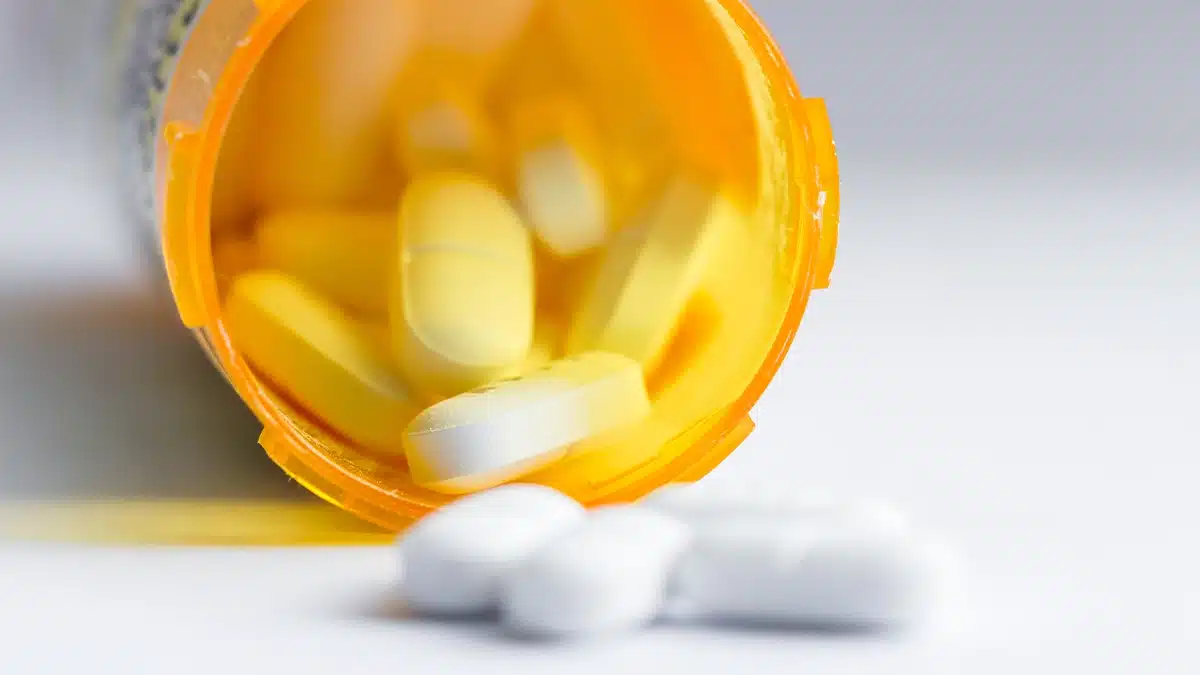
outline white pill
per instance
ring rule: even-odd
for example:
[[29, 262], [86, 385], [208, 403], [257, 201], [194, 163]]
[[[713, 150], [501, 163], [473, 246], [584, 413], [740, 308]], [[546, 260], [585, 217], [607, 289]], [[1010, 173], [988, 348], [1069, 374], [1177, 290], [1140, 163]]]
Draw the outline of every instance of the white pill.
[[690, 529], [680, 521], [652, 510], [634, 506], [597, 509], [582, 523], [550, 541], [514, 570], [504, 587], [501, 609], [506, 628], [519, 635], [541, 638], [587, 637], [634, 629], [653, 621], [662, 609], [668, 584], [677, 561], [690, 540]]
[[586, 512], [580, 504], [556, 491], [541, 486], [513, 484], [460, 499], [421, 520], [402, 535], [399, 541], [400, 556], [404, 570], [400, 593], [414, 612], [436, 615], [475, 615], [493, 611], [497, 605], [501, 580], [515, 567], [548, 539], [582, 520]]
[[626, 357], [597, 351], [552, 362], [538, 371], [495, 382], [435, 404], [415, 418], [406, 432], [405, 448], [413, 480], [424, 487], [448, 493], [464, 493], [489, 488], [534, 472], [560, 459], [581, 442], [639, 422], [650, 414], [651, 408], [639, 365]]
[[723, 623], [759, 624], [822, 628], [880, 630], [916, 628], [932, 619], [941, 602], [940, 587], [942, 568], [939, 550], [920, 538], [832, 519], [802, 521], [765, 517], [759, 520], [714, 521], [694, 527], [694, 542], [677, 567], [668, 615], [675, 619]]
[[519, 160], [518, 191], [532, 227], [540, 239], [554, 254], [563, 257], [572, 257], [595, 249], [603, 244], [608, 234], [608, 218], [605, 188], [600, 170], [578, 155], [575, 149], [565, 143], [556, 143], [527, 151]]
[[601, 140], [587, 110], [575, 101], [551, 98], [523, 102], [513, 111], [510, 129], [516, 151], [515, 188], [529, 225], [546, 248], [557, 257], [569, 259], [601, 247], [609, 235], [609, 194]]
[[704, 481], [696, 483], [682, 483], [665, 486], [645, 497], [641, 503], [691, 523], [704, 523], [715, 521], [751, 520], [756, 522], [763, 519], [812, 520], [836, 522], [894, 532], [903, 532], [908, 526], [905, 516], [886, 501], [867, 499], [838, 499], [828, 494], [799, 490], [786, 490], [755, 482], [725, 485]]

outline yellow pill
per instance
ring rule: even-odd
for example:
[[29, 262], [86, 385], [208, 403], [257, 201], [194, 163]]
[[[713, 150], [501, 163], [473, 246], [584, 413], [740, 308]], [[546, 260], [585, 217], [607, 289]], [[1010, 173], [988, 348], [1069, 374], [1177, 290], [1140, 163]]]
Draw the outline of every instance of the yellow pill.
[[402, 166], [412, 176], [443, 170], [458, 170], [474, 172], [488, 177], [496, 177], [500, 154], [496, 132], [491, 121], [477, 101], [467, 93], [439, 86], [436, 95], [416, 99], [406, 105], [400, 116], [396, 137], [397, 153]]
[[405, 374], [424, 392], [441, 397], [451, 396], [517, 372], [529, 352], [534, 332], [534, 267], [530, 234], [504, 196], [488, 183], [468, 175], [447, 173], [428, 176], [413, 182], [403, 197], [400, 210], [401, 236], [397, 279], [393, 282], [390, 313], [395, 355]]
[[522, 208], [530, 225], [544, 246], [557, 257], [571, 258], [600, 247], [609, 234], [608, 197], [600, 141], [586, 114], [578, 105], [568, 101], [552, 99], [523, 105], [515, 111], [511, 128], [516, 150], [516, 188]]
[[448, 493], [463, 493], [489, 488], [538, 470], [565, 456], [574, 445], [638, 422], [651, 413], [639, 364], [621, 356], [598, 351], [555, 362], [536, 372], [495, 383], [446, 400], [421, 413], [407, 429], [404, 446], [414, 481], [426, 487]]
[[657, 365], [721, 240], [721, 230], [735, 225], [739, 215], [732, 202], [705, 183], [687, 178], [680, 178], [671, 182], [634, 225], [617, 235], [606, 251], [574, 317], [567, 340], [567, 354], [598, 350], [623, 354], [639, 362], [648, 373]]
[[406, 386], [394, 375], [385, 357], [372, 345], [371, 338], [345, 312], [292, 277], [273, 271], [254, 271], [237, 279], [225, 307], [225, 319], [236, 346], [249, 363], [275, 386], [330, 427], [351, 440], [377, 451], [401, 453], [404, 428], [418, 411]]
[[704, 353], [705, 348], [713, 342], [721, 329], [725, 317], [711, 296], [702, 289], [690, 302], [679, 322], [675, 335], [656, 369], [647, 378], [647, 386], [653, 398], [662, 392], [667, 386], [683, 377], [689, 370], [704, 365], [698, 363], [698, 356]]
[[256, 239], [263, 266], [288, 273], [352, 312], [372, 316], [384, 316], [387, 310], [388, 288], [394, 263], [397, 237], [394, 214], [385, 212], [311, 211], [281, 211], [270, 214], [260, 220], [256, 230]]
[[773, 296], [762, 291], [773, 283], [775, 246], [770, 240], [753, 237], [749, 213], [743, 211], [736, 226], [720, 228], [720, 241], [662, 359], [646, 382], [654, 408], [650, 418], [624, 432], [578, 445], [568, 458], [522, 480], [552, 487], [582, 501], [590, 501], [613, 493], [671, 460], [675, 452], [695, 442], [706, 427], [696, 423], [724, 410], [744, 391], [776, 333], [769, 326]]
[[[665, 355], [654, 372], [646, 380], [653, 400], [658, 401], [664, 392], [686, 378], [695, 383], [694, 375], [714, 366], [707, 361], [720, 359], [721, 348], [740, 355], [749, 353], [751, 338], [761, 328], [760, 323], [772, 298], [763, 289], [771, 286], [774, 245], [765, 239], [754, 237], [749, 214], [741, 210], [736, 226], [722, 227], [718, 233], [720, 239], [680, 322]], [[716, 352], [712, 351], [716, 344], [723, 345]]]

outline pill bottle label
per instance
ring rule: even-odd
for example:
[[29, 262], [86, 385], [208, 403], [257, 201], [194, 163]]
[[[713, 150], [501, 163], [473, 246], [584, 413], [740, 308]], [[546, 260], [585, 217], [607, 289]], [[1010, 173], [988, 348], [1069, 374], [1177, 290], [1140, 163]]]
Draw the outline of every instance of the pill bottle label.
[[145, 232], [156, 239], [153, 198], [154, 142], [159, 130], [163, 99], [181, 49], [198, 17], [211, 0], [122, 0], [113, 4], [114, 15], [107, 22], [113, 52], [115, 100], [118, 146], [115, 150], [130, 206]]

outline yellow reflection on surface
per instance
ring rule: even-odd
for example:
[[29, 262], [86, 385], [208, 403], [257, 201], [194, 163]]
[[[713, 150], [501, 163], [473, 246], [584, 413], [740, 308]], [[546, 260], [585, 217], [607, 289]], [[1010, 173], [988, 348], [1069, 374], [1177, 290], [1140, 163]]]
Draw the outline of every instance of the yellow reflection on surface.
[[180, 325], [173, 309], [153, 289], [126, 283], [90, 289], [70, 288], [59, 292], [0, 297], [0, 428], [5, 429], [5, 442], [0, 445], [0, 540], [129, 545], [273, 546], [387, 543], [394, 537], [317, 498], [279, 471], [256, 442], [260, 427]]
[[301, 503], [220, 500], [208, 501], [95, 501], [12, 503], [0, 504], [0, 538], [27, 541], [66, 541], [114, 545], [203, 545], [272, 546], [370, 545], [389, 543], [395, 536], [323, 502]]

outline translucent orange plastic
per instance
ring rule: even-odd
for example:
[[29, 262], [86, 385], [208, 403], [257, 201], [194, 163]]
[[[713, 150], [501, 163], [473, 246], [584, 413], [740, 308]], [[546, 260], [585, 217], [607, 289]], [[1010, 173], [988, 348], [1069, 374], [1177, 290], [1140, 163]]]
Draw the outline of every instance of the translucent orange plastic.
[[[738, 190], [753, 218], [742, 241], [732, 242], [706, 293], [713, 306], [748, 305], [746, 313], [713, 325], [701, 302], [690, 314], [676, 345], [663, 367], [676, 375], [657, 386], [655, 413], [646, 423], [534, 478], [563, 489], [590, 505], [635, 499], [666, 483], [698, 479], [721, 462], [754, 428], [748, 415], [787, 354], [813, 289], [827, 286], [836, 244], [839, 198], [836, 154], [823, 102], [802, 97], [774, 41], [742, 0], [610, 0], [591, 3], [641, 48], [626, 53], [638, 81], [612, 82], [613, 87], [637, 88], [661, 106], [679, 152], [688, 164], [721, 176]], [[395, 531], [451, 498], [413, 485], [403, 466], [348, 445], [293, 410], [253, 376], [224, 326], [214, 269], [211, 220], [220, 156], [240, 95], [265, 52], [307, 1], [303, 0], [211, 0], [184, 46], [164, 101], [162, 134], [156, 149], [157, 195], [164, 257], [179, 314], [263, 425], [261, 445], [285, 471], [321, 497], [379, 526]]]

